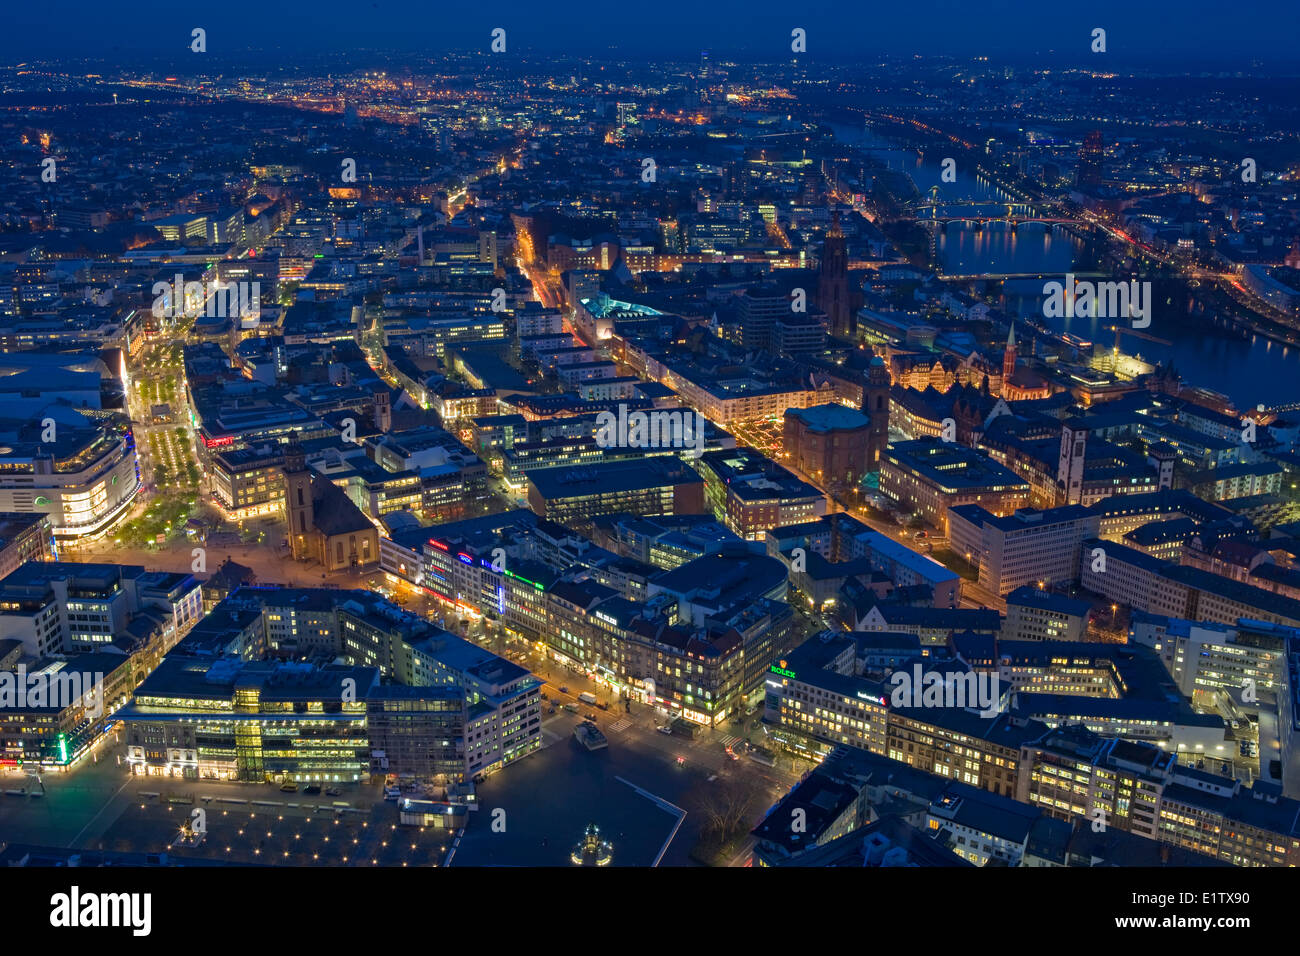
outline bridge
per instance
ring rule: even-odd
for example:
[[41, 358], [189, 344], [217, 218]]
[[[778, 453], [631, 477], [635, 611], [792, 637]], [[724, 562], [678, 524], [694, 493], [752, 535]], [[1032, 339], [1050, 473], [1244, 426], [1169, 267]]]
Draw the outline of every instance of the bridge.
[[937, 224], [966, 223], [981, 225], [992, 223], [1005, 223], [1013, 225], [1028, 223], [1039, 223], [1057, 225], [1078, 225], [1081, 220], [1070, 218], [1039, 216], [975, 216], [954, 214], [945, 216], [919, 217], [915, 220], [921, 224], [933, 223]]
[[953, 202], [926, 201], [907, 205], [905, 209], [920, 223], [939, 223], [966, 222], [980, 225], [995, 222], [1012, 223], [1077, 224], [1081, 221], [1072, 217], [1044, 212], [1029, 204], [999, 201]]
[[1056, 214], [1037, 204], [1005, 200], [944, 201], [937, 186], [928, 191], [928, 198], [907, 204], [903, 209], [912, 215], [918, 223], [969, 223], [980, 225], [996, 222], [1015, 224], [1024, 223], [1040, 223], [1054, 225], [1072, 225], [1081, 222], [1077, 218]]

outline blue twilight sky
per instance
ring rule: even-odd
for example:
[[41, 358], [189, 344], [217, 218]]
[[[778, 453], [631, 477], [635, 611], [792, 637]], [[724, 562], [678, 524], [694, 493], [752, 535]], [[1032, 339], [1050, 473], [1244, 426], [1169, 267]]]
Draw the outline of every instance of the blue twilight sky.
[[204, 0], [6, 0], [0, 42], [0, 63], [62, 55], [99, 56], [128, 65], [143, 56], [187, 49], [191, 27], [206, 28], [210, 54], [262, 51], [344, 53], [357, 48], [442, 51], [484, 49], [493, 27], [505, 27], [514, 49], [566, 53], [616, 52], [638, 57], [737, 51], [757, 59], [788, 57], [793, 26], [807, 30], [809, 58], [869, 56], [885, 53], [1043, 59], [1052, 56], [1064, 63], [1088, 58], [1091, 29], [1107, 29], [1108, 53], [1118, 65], [1250, 68], [1253, 60], [1300, 60], [1300, 3], [1295, 0], [1194, 0], [1177, 4], [1166, 0], [1095, 0], [1086, 4], [1067, 0], [787, 0], [552, 0], [472, 2], [440, 0]]

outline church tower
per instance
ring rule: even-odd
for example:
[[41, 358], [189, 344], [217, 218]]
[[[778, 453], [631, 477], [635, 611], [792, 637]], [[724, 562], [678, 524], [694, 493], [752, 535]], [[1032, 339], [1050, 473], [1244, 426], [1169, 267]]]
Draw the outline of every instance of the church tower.
[[1014, 324], [1011, 325], [1003, 358], [1002, 391], [1005, 396], [1016, 367], [1018, 355], [1014, 332]]
[[867, 458], [867, 471], [879, 471], [881, 456], [885, 453], [888, 442], [891, 379], [888, 367], [881, 356], [875, 355], [870, 361], [863, 390], [862, 411], [869, 419]]
[[855, 324], [849, 300], [848, 263], [846, 242], [837, 211], [833, 215], [831, 225], [826, 234], [823, 245], [817, 299], [817, 304], [828, 316], [831, 335], [841, 338], [854, 338]]
[[391, 396], [386, 386], [381, 384], [376, 386], [373, 395], [374, 417], [374, 425], [382, 432], [386, 433], [391, 430], [392, 423]]
[[301, 560], [312, 556], [313, 550], [310, 543], [315, 529], [312, 490], [312, 474], [305, 461], [305, 455], [295, 435], [286, 447], [284, 458], [285, 490], [285, 506], [291, 552], [294, 559]]

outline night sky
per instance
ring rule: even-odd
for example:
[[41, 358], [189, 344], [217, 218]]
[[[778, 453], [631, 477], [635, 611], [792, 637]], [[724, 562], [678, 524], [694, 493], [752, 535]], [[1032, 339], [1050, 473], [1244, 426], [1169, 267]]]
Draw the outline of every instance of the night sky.
[[210, 55], [268, 49], [311, 54], [342, 53], [359, 48], [439, 52], [486, 48], [492, 27], [506, 27], [513, 49], [576, 54], [604, 51], [631, 57], [736, 52], [757, 59], [788, 57], [793, 26], [807, 30], [809, 58], [939, 54], [1089, 63], [1091, 29], [1108, 29], [1108, 54], [1118, 65], [1182, 65], [1194, 70], [1219, 66], [1248, 69], [1255, 60], [1297, 60], [1300, 6], [1295, 0], [1172, 3], [1161, 0], [1101, 0], [1089, 3], [931, 0], [912, 2], [726, 0], [592, 3], [536, 2], [448, 3], [443, 0], [310, 0], [291, 4], [275, 0], [227, 0], [215, 3], [178, 3], [161, 0], [64, 0], [57, 2], [6, 2], [6, 28], [0, 36], [0, 55], [8, 62], [66, 54], [96, 56], [117, 62], [188, 47], [190, 28], [206, 28]]

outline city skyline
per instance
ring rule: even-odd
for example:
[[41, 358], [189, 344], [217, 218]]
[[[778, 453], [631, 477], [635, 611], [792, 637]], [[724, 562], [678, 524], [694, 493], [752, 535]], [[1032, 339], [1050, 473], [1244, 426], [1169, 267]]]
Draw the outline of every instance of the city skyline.
[[[37, 920], [59, 931], [111, 913], [95, 882], [64, 879], [69, 867], [144, 874], [112, 925], [158, 936], [208, 906], [198, 873], [240, 869], [256, 892], [288, 868], [362, 895], [308, 927], [383, 938], [368, 922], [413, 885], [384, 882], [412, 866], [510, 898], [511, 880], [597, 868], [612, 899], [629, 871], [673, 867], [710, 892], [727, 889], [718, 869], [805, 870], [833, 887], [866, 889], [851, 870], [938, 869], [933, 887], [871, 877], [871, 901], [911, 917], [945, 894], [1058, 934], [1066, 913], [1082, 927], [1259, 928], [1277, 904], [1245, 891], [1300, 863], [1300, 84], [1296, 8], [1274, 3], [1091, 6], [755, 4], [463, 9], [327, 0], [302, 9], [235, 1], [191, 13], [151, 0], [116, 9], [75, 1], [15, 11], [0, 54], [0, 865], [35, 874]], [[1028, 892], [1003, 870], [1038, 870]]]

